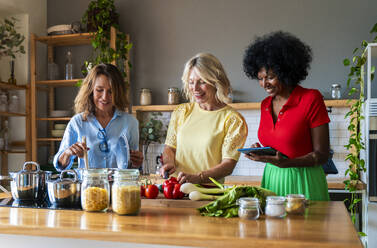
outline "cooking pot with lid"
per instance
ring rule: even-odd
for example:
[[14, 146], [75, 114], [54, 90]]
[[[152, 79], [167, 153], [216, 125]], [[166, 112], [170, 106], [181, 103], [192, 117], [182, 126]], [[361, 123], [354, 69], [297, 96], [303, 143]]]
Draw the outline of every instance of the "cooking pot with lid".
[[[77, 173], [73, 170], [63, 170], [60, 175], [60, 179], [53, 181], [51, 180], [47, 182], [47, 187], [49, 199], [51, 203], [58, 207], [62, 207], [75, 208], [80, 207], [81, 201], [81, 184], [78, 179]], [[65, 177], [63, 176], [67, 174], [70, 174], [74, 176], [73, 179]]]
[[[22, 170], [18, 172], [9, 172], [12, 181], [10, 182], [12, 197], [17, 201], [34, 201], [38, 200], [41, 180], [40, 171], [40, 167], [38, 163], [29, 161], [24, 163]], [[36, 165], [36, 170], [26, 170], [26, 165], [31, 164]]]

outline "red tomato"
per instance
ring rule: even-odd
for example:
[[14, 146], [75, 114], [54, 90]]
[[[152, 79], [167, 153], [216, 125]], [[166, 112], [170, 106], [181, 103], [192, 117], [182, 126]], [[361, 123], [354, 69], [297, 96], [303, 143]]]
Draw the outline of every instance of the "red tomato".
[[140, 189], [141, 196], [145, 196], [145, 188], [143, 184], [142, 186], [141, 184]]
[[145, 190], [145, 196], [150, 199], [153, 199], [157, 197], [159, 193], [159, 190], [157, 186], [153, 184], [152, 185], [148, 185]]

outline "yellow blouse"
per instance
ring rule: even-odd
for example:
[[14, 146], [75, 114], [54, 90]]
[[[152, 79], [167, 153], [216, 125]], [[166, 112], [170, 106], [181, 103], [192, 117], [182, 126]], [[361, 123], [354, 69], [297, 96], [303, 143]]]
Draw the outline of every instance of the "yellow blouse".
[[172, 114], [166, 138], [165, 144], [176, 149], [176, 163], [177, 169], [175, 176], [181, 171], [192, 174], [207, 170], [217, 165], [224, 159], [228, 158], [238, 161], [240, 154], [236, 149], [242, 148], [246, 140], [248, 132], [246, 123], [241, 114], [229, 106], [213, 111], [208, 111], [201, 109], [197, 103], [186, 103], [178, 106]]

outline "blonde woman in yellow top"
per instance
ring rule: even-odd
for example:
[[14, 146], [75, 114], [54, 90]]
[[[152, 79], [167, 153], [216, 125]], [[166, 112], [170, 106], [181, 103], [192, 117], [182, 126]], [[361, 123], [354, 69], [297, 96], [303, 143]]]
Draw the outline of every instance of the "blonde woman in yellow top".
[[192, 58], [186, 63], [182, 78], [185, 93], [190, 102], [178, 106], [172, 114], [167, 134], [163, 156], [164, 164], [160, 171], [161, 175], [165, 175], [165, 173], [176, 176], [179, 182], [204, 183], [210, 182], [209, 177], [222, 181], [224, 177], [231, 174], [239, 158], [240, 154], [237, 149], [242, 148], [245, 142], [248, 132], [246, 123], [242, 115], [226, 104], [231, 101], [228, 96], [231, 91], [230, 83], [221, 63], [215, 56], [207, 53], [199, 53]]

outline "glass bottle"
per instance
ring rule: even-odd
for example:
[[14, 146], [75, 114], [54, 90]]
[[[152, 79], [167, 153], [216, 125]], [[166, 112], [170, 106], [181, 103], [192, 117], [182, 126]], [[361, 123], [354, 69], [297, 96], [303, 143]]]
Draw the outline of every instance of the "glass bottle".
[[114, 176], [114, 182], [112, 186], [112, 190], [111, 194], [112, 200], [112, 210], [116, 213], [120, 215], [135, 215], [139, 212], [141, 205], [141, 198], [139, 182], [139, 169], [120, 169], [115, 171]]
[[239, 198], [237, 202], [239, 206], [238, 212], [238, 216], [243, 219], [255, 220], [259, 218], [260, 214], [260, 209], [259, 202], [258, 198], [244, 197], [240, 198]]
[[178, 88], [174, 87], [172, 87], [168, 89], [168, 104], [170, 105], [174, 105], [179, 104], [179, 92]]
[[16, 95], [12, 95], [10, 98], [8, 110], [10, 112], [16, 113], [19, 112], [19, 97]]
[[110, 200], [110, 185], [109, 185], [107, 169], [90, 169], [84, 170], [83, 181], [81, 187], [81, 205], [83, 210], [96, 212], [105, 211], [108, 209]]
[[1, 132], [1, 135], [3, 139], [3, 150], [8, 150], [9, 148], [9, 131], [8, 120], [5, 120], [4, 122], [4, 126]]
[[6, 94], [4, 93], [6, 92], [1, 92], [0, 95], [0, 111], [2, 112], [6, 112], [8, 107], [8, 99]]
[[266, 201], [265, 215], [269, 217], [279, 218], [283, 218], [284, 217], [286, 213], [285, 208], [285, 197], [277, 196], [267, 196]]
[[73, 69], [72, 58], [72, 54], [70, 50], [67, 53], [66, 57], [65, 70], [65, 80], [69, 80], [73, 79]]
[[151, 105], [152, 100], [151, 91], [150, 89], [146, 88], [142, 88], [140, 91], [140, 105]]
[[286, 210], [288, 214], [294, 214], [303, 215], [305, 211], [305, 196], [302, 194], [290, 194], [286, 196], [287, 203], [286, 204]]
[[332, 99], [340, 99], [341, 97], [341, 85], [336, 83], [337, 84], [332, 84], [331, 89], [331, 95]]
[[59, 74], [58, 65], [55, 63], [54, 62], [52, 58], [50, 57], [48, 61], [48, 80], [55, 80], [59, 79]]

